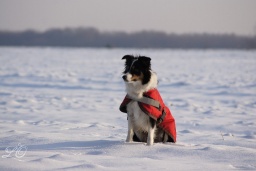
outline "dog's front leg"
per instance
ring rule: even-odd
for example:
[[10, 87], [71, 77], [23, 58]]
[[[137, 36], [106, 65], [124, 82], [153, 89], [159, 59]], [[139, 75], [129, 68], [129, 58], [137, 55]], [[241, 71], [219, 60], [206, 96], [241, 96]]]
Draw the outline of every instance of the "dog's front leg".
[[149, 119], [150, 123], [148, 129], [147, 146], [148, 145], [153, 145], [154, 141], [155, 132], [156, 126], [156, 121], [154, 119], [150, 118]]
[[132, 121], [131, 115], [130, 117], [128, 113], [127, 118], [128, 116], [128, 132], [126, 140], [126, 142], [132, 142], [133, 140], [134, 133]]

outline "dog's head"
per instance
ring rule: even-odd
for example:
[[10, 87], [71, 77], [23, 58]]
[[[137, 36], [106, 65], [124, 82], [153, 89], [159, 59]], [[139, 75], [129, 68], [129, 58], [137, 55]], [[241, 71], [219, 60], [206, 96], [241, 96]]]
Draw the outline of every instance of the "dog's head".
[[123, 73], [124, 74], [122, 78], [127, 83], [141, 83], [142, 85], [147, 84], [150, 80], [151, 74], [150, 69], [151, 71], [151, 62], [150, 64], [151, 58], [143, 56], [133, 57], [135, 56], [130, 55], [126, 55], [121, 59], [125, 59], [126, 60], [125, 65], [125, 69]]

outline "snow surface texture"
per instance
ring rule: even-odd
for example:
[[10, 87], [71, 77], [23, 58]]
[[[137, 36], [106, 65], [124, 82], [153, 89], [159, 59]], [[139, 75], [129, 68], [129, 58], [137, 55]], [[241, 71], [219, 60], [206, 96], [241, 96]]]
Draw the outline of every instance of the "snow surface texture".
[[[25, 170], [118, 170], [208, 170], [256, 170], [256, 51], [192, 50], [169, 50], [109, 49], [21, 48], [14, 48], [0, 47], [0, 54], [0, 170]], [[127, 131], [127, 124], [126, 115], [120, 112], [118, 108], [125, 95], [124, 83], [121, 78], [124, 62], [120, 59], [127, 54], [139, 54], [148, 56], [152, 58], [152, 68], [159, 76], [159, 90], [165, 102], [170, 108], [176, 120], [177, 128], [177, 143], [157, 144], [148, 147], [143, 143], [125, 143]]]

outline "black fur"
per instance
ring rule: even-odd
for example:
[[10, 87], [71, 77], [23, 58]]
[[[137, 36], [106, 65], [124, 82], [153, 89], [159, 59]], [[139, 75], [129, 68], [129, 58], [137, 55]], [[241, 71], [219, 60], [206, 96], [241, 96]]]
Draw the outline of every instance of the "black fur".
[[156, 126], [156, 122], [153, 118], [149, 117], [150, 119], [150, 123], [152, 128], [154, 128]]
[[130, 70], [130, 65], [131, 67], [132, 61], [136, 58], [134, 56], [130, 55], [126, 55], [121, 59], [126, 59], [125, 65], [125, 69], [123, 73], [125, 74], [126, 73]]

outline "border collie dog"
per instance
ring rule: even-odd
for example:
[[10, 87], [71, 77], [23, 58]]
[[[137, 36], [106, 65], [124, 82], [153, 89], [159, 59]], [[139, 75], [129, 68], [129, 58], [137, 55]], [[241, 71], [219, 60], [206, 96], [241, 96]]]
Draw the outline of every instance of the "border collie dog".
[[[125, 63], [125, 69], [122, 77], [125, 83], [127, 95], [126, 96], [120, 107], [120, 110], [125, 113], [127, 113], [128, 125], [128, 134], [125, 142], [130, 142], [134, 141], [145, 142], [149, 145], [153, 145], [154, 142], [176, 142], [176, 133], [175, 122], [168, 108], [164, 104], [156, 88], [158, 83], [157, 79], [157, 75], [151, 69], [151, 58], [144, 56], [139, 56], [125, 55], [122, 59], [126, 60]], [[162, 121], [167, 119], [166, 124]]]

